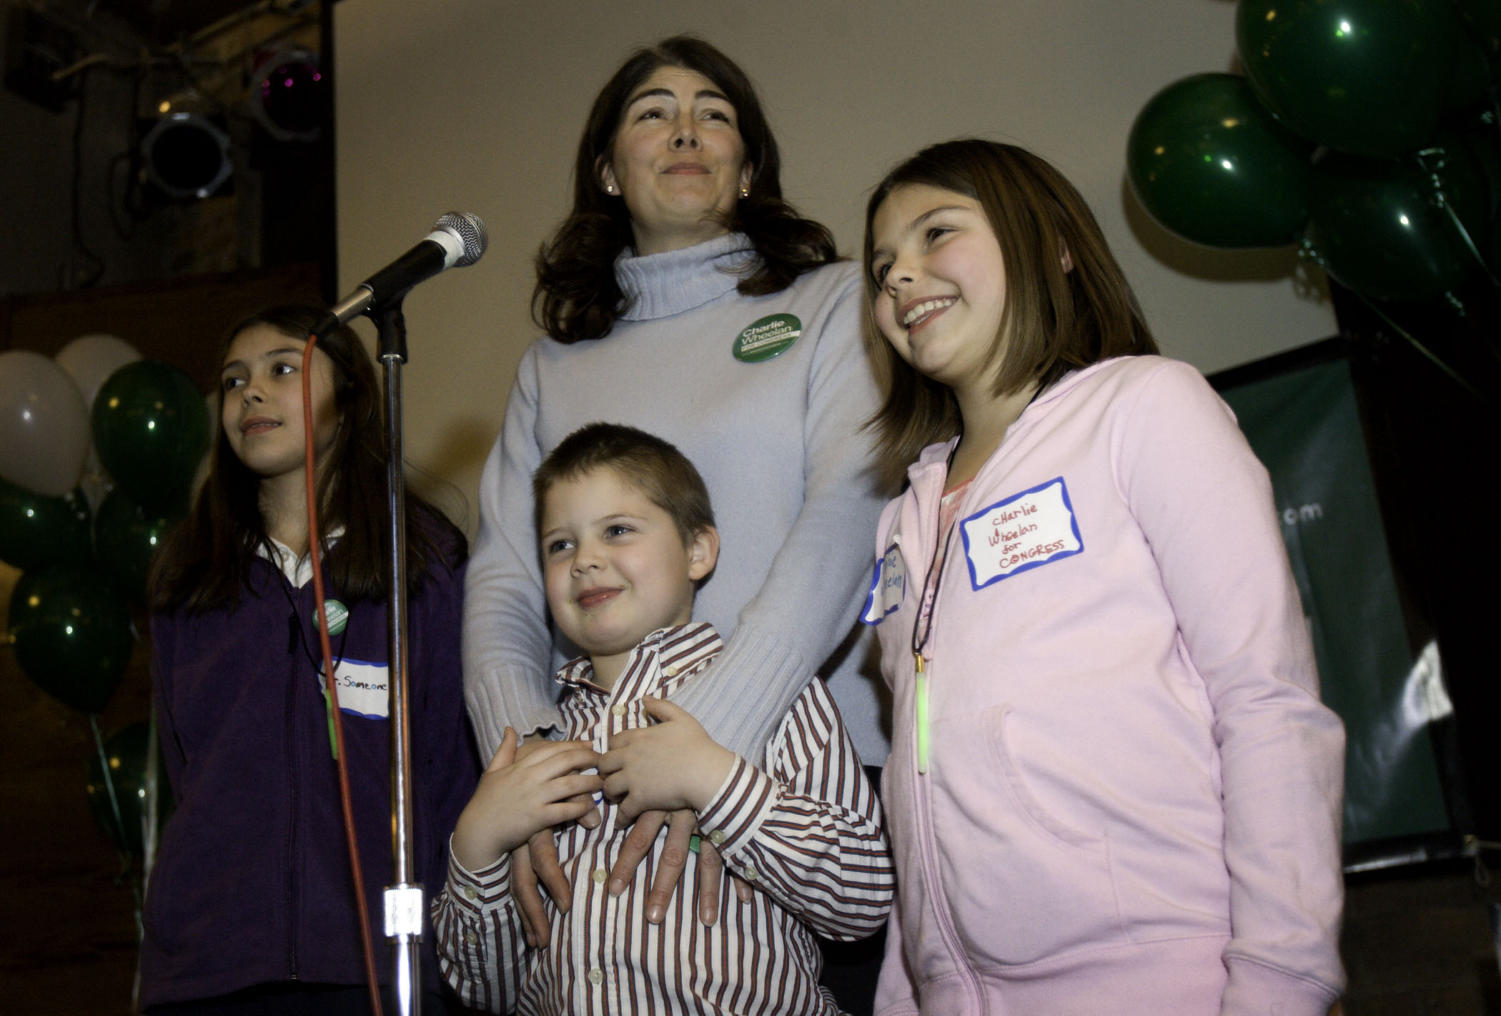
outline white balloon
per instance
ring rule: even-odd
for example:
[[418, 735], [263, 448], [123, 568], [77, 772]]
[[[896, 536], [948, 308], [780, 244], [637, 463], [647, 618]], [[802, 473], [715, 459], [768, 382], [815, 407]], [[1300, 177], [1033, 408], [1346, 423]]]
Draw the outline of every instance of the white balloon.
[[83, 396], [86, 406], [91, 410], [99, 389], [114, 371], [127, 364], [141, 359], [141, 355], [135, 347], [125, 340], [109, 334], [98, 333], [82, 335], [70, 341], [56, 354], [55, 359], [74, 380]]
[[77, 487], [91, 439], [88, 408], [73, 378], [52, 358], [30, 350], [11, 350], [0, 353], [0, 476], [18, 486], [46, 496], [62, 496]]

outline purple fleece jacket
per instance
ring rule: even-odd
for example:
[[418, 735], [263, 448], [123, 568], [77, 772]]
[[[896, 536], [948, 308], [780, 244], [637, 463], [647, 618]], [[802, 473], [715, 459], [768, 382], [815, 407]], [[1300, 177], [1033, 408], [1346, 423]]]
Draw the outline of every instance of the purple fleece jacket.
[[[311, 582], [295, 589], [270, 562], [256, 558], [237, 606], [194, 614], [169, 612], [152, 617], [154, 693], [165, 766], [176, 801], [148, 887], [141, 961], [142, 1006], [216, 996], [270, 981], [364, 984], [358, 925], [319, 665]], [[416, 876], [433, 895], [443, 886], [448, 835], [477, 781], [477, 759], [467, 727], [461, 680], [459, 637], [463, 573], [461, 536], [445, 523], [438, 535], [448, 564], [435, 567], [409, 602], [409, 676]], [[378, 972], [390, 977], [380, 894], [393, 881], [389, 763], [390, 731], [384, 712], [378, 687], [386, 682], [387, 626], [384, 600], [352, 601], [344, 634], [332, 637], [355, 819]], [[426, 982], [438, 983], [430, 947], [423, 961]]]

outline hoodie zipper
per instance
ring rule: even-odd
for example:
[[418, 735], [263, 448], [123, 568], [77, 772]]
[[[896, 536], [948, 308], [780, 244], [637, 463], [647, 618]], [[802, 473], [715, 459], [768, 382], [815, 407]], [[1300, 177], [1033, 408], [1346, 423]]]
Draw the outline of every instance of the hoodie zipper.
[[[928, 695], [932, 682], [933, 660], [924, 656], [919, 647], [913, 647], [915, 748], [911, 764], [918, 826], [918, 840], [922, 851], [924, 884], [941, 937], [966, 985], [976, 1007], [982, 1012], [988, 1011], [985, 998], [959, 939], [942, 886], [931, 805], [929, 760], [926, 756], [927, 732], [923, 727], [929, 722]], [[923, 647], [936, 639], [937, 604], [940, 590], [934, 588]], [[942, 551], [946, 557], [952, 546], [952, 541], [943, 540]], [[963, 515], [963, 501], [954, 516], [955, 524]], [[941, 577], [945, 562], [939, 562], [937, 568]], [[934, 552], [940, 547], [935, 534]], [[941, 505], [934, 503], [934, 512], [940, 511]], [[920, 599], [917, 606], [919, 612], [924, 606]], [[939, 478], [939, 499], [943, 495]]]

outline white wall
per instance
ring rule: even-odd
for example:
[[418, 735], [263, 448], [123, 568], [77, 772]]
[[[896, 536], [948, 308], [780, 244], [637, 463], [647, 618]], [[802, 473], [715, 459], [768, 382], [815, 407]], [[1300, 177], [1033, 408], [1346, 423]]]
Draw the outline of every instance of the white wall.
[[342, 292], [411, 244], [446, 210], [474, 211], [488, 223], [492, 245], [482, 262], [414, 289], [406, 304], [412, 361], [405, 373], [407, 458], [457, 486], [473, 506], [482, 460], [499, 428], [516, 361], [535, 330], [528, 320], [533, 255], [565, 211], [573, 152], [593, 95], [631, 49], [682, 30], [701, 34], [737, 60], [757, 84], [782, 149], [784, 193], [805, 212], [832, 227], [843, 252], [858, 252], [865, 194], [890, 165], [927, 143], [967, 134], [1019, 142], [1059, 165], [1089, 200], [1137, 292], [1163, 350], [1209, 372], [1326, 337], [1336, 331], [1332, 311], [1319, 284], [1294, 283], [1290, 252], [1224, 253], [1179, 242], [1147, 220], [1124, 183], [1126, 138], [1135, 115], [1155, 91], [1190, 73], [1232, 69], [1234, 4], [1228, 0], [957, 0], [945, 3], [683, 0], [630, 3], [346, 0], [335, 7], [339, 230]]

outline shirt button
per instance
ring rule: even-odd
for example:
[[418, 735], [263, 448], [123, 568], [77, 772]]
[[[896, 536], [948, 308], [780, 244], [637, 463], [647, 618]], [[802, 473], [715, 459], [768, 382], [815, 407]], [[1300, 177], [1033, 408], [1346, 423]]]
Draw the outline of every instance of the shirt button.
[[611, 713], [615, 716], [620, 717], [626, 715], [627, 710], [624, 704], [617, 704], [611, 707]]
[[757, 881], [758, 875], [755, 869], [751, 867], [746, 867], [741, 875], [748, 881]]
[[598, 884], [603, 884], [606, 880], [608, 874], [605, 868], [598, 868], [593, 871], [592, 876], [593, 881]]
[[716, 846], [721, 846], [725, 839], [725, 835], [723, 831], [719, 830], [715, 830], [710, 833], [709, 838], [712, 844]]
[[670, 665], [662, 669], [663, 675], [668, 678], [673, 678], [677, 676], [680, 668], [675, 665]]
[[601, 984], [604, 978], [603, 972], [598, 969], [591, 969], [587, 974], [590, 983], [597, 986]]
[[472, 931], [467, 931], [464, 936], [464, 940], [467, 945], [473, 946], [478, 943], [478, 937], [476, 933]]
[[471, 886], [466, 886], [461, 890], [464, 897], [472, 901], [478, 899], [478, 892]]

